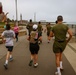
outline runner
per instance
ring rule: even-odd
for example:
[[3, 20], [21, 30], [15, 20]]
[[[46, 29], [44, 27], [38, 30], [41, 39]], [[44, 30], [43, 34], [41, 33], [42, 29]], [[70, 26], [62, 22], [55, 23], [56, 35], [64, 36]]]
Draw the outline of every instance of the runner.
[[31, 54], [31, 59], [29, 63], [29, 66], [32, 66], [33, 61], [34, 63], [34, 67], [37, 67], [38, 65], [37, 61], [38, 59], [38, 53], [39, 49], [38, 40], [38, 32], [37, 31], [38, 25], [34, 24], [33, 27], [33, 31], [31, 31], [30, 36], [30, 47], [29, 47]]
[[48, 43], [50, 43], [50, 39], [52, 39], [48, 36], [50, 35], [51, 27], [50, 23], [49, 22], [46, 26], [47, 36]]
[[[62, 61], [62, 54], [67, 44], [70, 40], [72, 37], [72, 32], [68, 27], [68, 26], [63, 24], [62, 21], [63, 21], [63, 17], [61, 15], [57, 17], [57, 21], [58, 23], [52, 28], [52, 32], [50, 34], [51, 38], [54, 34], [55, 38], [55, 40], [53, 46], [53, 51], [55, 54], [56, 58], [56, 62], [57, 72], [56, 70], [55, 75], [61, 75], [61, 71], [59, 70], [63, 70]], [[67, 40], [66, 39], [66, 35], [68, 31], [69, 36]]]
[[42, 32], [43, 28], [42, 27], [41, 22], [38, 22], [38, 34], [39, 40], [38, 38], [39, 41], [38, 42], [39, 44], [42, 43]]
[[30, 34], [33, 29], [33, 27], [32, 29], [33, 23], [31, 19], [30, 20], [27, 26], [26, 27], [28, 30], [28, 40], [30, 38]]
[[15, 34], [13, 30], [12, 31], [9, 24], [6, 25], [6, 30], [2, 33], [1, 37], [3, 38], [3, 42], [4, 42], [6, 47], [8, 51], [7, 50], [6, 60], [4, 65], [5, 69], [8, 69], [8, 63], [9, 57], [11, 62], [13, 59], [12, 53], [13, 49], [13, 38], [15, 38]]
[[18, 23], [16, 23], [14, 27], [15, 36], [16, 40], [16, 43], [18, 41], [18, 37], [19, 31]]

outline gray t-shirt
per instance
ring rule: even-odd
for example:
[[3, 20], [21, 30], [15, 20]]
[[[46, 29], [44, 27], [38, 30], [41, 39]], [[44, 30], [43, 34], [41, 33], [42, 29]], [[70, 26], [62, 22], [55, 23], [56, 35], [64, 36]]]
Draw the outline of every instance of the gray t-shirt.
[[13, 39], [15, 36], [15, 34], [13, 30], [5, 30], [2, 34], [2, 35], [6, 40], [5, 45], [8, 46], [13, 46]]

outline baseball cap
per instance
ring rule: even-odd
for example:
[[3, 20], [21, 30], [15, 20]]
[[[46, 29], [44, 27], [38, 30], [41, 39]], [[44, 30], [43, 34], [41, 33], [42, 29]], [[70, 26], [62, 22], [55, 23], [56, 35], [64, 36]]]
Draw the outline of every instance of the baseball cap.
[[38, 27], [38, 25], [34, 24], [33, 27], [33, 29], [37, 29]]

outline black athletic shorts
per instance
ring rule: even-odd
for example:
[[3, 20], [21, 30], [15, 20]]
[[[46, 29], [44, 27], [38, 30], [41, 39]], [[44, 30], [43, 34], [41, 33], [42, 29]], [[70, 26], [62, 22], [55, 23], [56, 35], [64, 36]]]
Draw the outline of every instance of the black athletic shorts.
[[12, 52], [13, 50], [13, 46], [7, 46], [5, 47], [9, 50], [8, 51]]
[[30, 47], [29, 47], [31, 54], [38, 54], [39, 48], [39, 47], [38, 43], [32, 44], [34, 43], [30, 43]]
[[51, 35], [50, 34], [50, 32], [47, 32], [47, 36]]

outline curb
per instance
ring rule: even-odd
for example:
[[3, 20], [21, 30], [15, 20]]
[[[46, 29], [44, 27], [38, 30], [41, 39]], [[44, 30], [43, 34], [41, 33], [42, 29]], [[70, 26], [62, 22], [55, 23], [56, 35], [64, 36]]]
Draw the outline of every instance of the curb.
[[76, 54], [76, 49], [69, 44], [68, 45]]

